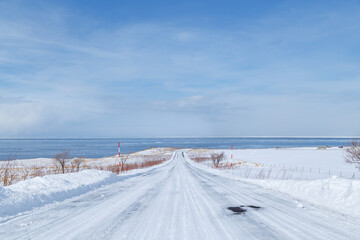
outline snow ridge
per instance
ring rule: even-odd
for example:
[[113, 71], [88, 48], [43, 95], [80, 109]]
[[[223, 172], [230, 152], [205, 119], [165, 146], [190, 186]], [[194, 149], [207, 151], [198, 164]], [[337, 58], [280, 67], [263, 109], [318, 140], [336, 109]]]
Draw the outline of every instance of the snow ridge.
[[83, 194], [99, 187], [122, 180], [123, 178], [107, 171], [93, 170], [85, 170], [80, 172], [54, 175], [50, 175], [42, 177], [38, 177], [17, 183], [8, 187], [0, 187], [0, 217], [13, 215], [52, 203]]

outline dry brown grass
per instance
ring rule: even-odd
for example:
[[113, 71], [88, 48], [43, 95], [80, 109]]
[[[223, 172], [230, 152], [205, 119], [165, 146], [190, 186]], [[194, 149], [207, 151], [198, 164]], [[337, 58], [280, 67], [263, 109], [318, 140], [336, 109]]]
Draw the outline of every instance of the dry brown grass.
[[209, 157], [192, 157], [191, 159], [196, 162], [199, 163], [206, 161], [211, 161], [211, 158]]
[[19, 179], [18, 171], [15, 169], [17, 168], [16, 161], [14, 160], [7, 160], [5, 161], [1, 161], [0, 166], [0, 179], [4, 186], [8, 186], [12, 184]]
[[146, 161], [139, 163], [133, 163], [125, 164], [122, 169], [122, 172], [124, 172], [136, 169], [146, 168], [154, 166], [162, 163], [166, 161], [166, 159], [161, 159], [159, 160], [154, 160]]
[[110, 171], [115, 174], [119, 174], [120, 170], [120, 167], [116, 164], [111, 164], [113, 165], [108, 165], [106, 169], [108, 171]]
[[209, 150], [203, 149], [192, 149], [187, 152], [187, 156], [192, 160], [198, 163], [206, 162], [207, 161], [211, 162], [211, 156], [208, 151]]
[[[47, 163], [43, 163], [38, 165], [31, 165], [21, 164], [21, 159], [19, 164], [14, 160], [0, 161], [0, 185], [8, 186], [17, 182], [40, 176], [55, 174], [77, 172], [82, 170], [91, 169], [106, 170], [118, 174], [121, 172], [118, 163], [106, 161], [106, 158], [93, 159], [77, 158], [67, 160], [69, 164], [66, 164], [63, 169], [59, 164], [54, 164], [51, 160]], [[170, 159], [171, 155], [167, 155], [160, 151], [158, 154], [154, 155], [128, 155], [130, 163], [124, 162], [122, 172], [126, 172], [135, 169], [150, 167], [164, 162], [165, 161]], [[131, 161], [139, 160], [141, 162], [131, 163]]]

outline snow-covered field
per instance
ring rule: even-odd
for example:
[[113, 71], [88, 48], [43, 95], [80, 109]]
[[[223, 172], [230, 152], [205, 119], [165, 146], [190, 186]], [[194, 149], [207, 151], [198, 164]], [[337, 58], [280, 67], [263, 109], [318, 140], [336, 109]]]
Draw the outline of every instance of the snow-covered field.
[[[188, 152], [189, 157], [193, 159], [197, 157], [204, 158], [201, 163], [211, 167], [212, 163], [209, 158], [212, 153], [219, 153], [224, 152], [226, 156], [225, 160], [221, 162], [220, 167], [226, 171], [231, 173], [230, 164], [233, 163], [232, 174], [246, 178], [271, 179], [282, 179], [305, 180], [330, 178], [334, 176], [351, 179], [351, 178], [360, 179], [360, 174], [354, 165], [346, 164], [344, 160], [344, 149], [336, 148], [329, 148], [325, 150], [319, 150], [316, 148], [281, 148], [279, 149], [260, 149], [228, 150], [195, 149]], [[230, 158], [233, 153], [233, 159]]]
[[[334, 175], [317, 177], [313, 180], [286, 180], [279, 178], [268, 177], [258, 178], [256, 174], [245, 177], [241, 174], [240, 168], [263, 168], [266, 164], [273, 167], [293, 165], [306, 168], [335, 168], [343, 172], [356, 170], [342, 162], [342, 149], [319, 150], [311, 148], [307, 149], [289, 149], [237, 150], [232, 152], [234, 156], [231, 161], [231, 150], [176, 150], [171, 160], [158, 165], [143, 169], [138, 169], [117, 175], [107, 171], [91, 170], [39, 177], [16, 183], [7, 187], [0, 187], [0, 239], [287, 239], [359, 239], [360, 233], [360, 181]], [[189, 158], [203, 157], [212, 153], [225, 151], [228, 158], [220, 168], [214, 169], [206, 159], [197, 163]], [[152, 154], [165, 153], [160, 150], [151, 150], [136, 154], [140, 158], [147, 153]], [[238, 207], [245, 212], [239, 214], [235, 214], [227, 207]], [[233, 171], [227, 168], [228, 163], [236, 163]]]

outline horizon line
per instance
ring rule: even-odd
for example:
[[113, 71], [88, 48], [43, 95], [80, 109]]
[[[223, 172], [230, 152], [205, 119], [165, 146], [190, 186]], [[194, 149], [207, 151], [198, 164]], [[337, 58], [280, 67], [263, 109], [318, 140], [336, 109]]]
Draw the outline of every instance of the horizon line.
[[137, 139], [152, 138], [156, 139], [157, 138], [356, 138], [359, 136], [163, 136], [153, 137], [146, 136], [142, 137], [0, 137], [0, 140], [5, 140], [32, 139], [122, 139], [126, 138], [131, 139]]

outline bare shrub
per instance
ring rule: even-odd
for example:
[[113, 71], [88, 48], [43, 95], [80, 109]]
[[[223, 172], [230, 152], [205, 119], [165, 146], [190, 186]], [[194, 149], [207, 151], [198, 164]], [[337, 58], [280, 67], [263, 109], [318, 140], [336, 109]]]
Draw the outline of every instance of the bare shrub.
[[63, 174], [64, 172], [65, 174], [65, 169], [68, 162], [69, 161], [68, 156], [70, 152], [69, 150], [65, 150], [61, 152], [56, 154], [54, 157], [55, 164], [59, 167]]
[[354, 139], [353, 139], [351, 146], [349, 148], [345, 149], [345, 162], [350, 164], [354, 164], [356, 168], [358, 168], [360, 171], [360, 139], [358, 138]]
[[121, 172], [125, 170], [125, 165], [127, 161], [129, 156], [127, 155], [123, 155], [120, 159], [121, 167], [120, 168], [120, 172]]
[[218, 154], [215, 153], [211, 154], [211, 159], [214, 167], [217, 168], [218, 168], [219, 165], [221, 161], [225, 159], [225, 155], [223, 151], [222, 153]]
[[71, 163], [71, 171], [74, 172], [74, 171], [79, 172], [80, 168], [80, 166], [84, 164], [84, 158], [75, 158]]

